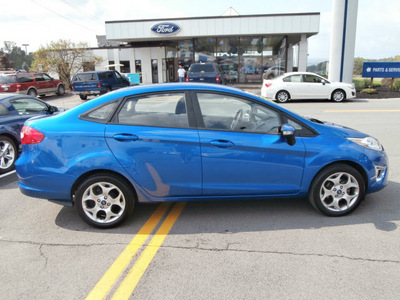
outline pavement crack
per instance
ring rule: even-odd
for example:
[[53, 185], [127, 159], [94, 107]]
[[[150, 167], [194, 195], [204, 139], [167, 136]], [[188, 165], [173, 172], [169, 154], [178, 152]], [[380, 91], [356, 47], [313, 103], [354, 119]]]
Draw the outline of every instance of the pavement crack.
[[232, 252], [268, 254], [295, 256], [322, 257], [331, 258], [344, 259], [354, 261], [374, 262], [379, 263], [391, 263], [400, 264], [400, 260], [380, 259], [375, 259], [359, 257], [353, 257], [342, 255], [329, 254], [315, 253], [302, 253], [286, 251], [253, 250], [239, 249], [231, 249], [230, 246], [238, 243], [230, 243], [224, 248], [208, 248], [200, 247], [197, 244], [195, 247], [173, 246], [163, 246], [160, 248], [182, 249], [191, 250], [195, 249], [200, 251], [221, 252], [227, 251]]

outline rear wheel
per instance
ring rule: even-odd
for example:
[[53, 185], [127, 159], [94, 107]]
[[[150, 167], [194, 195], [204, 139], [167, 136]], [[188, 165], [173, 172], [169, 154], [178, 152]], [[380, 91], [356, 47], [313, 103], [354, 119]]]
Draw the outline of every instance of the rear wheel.
[[17, 146], [16, 145], [13, 140], [12, 140], [8, 137], [4, 136], [0, 136], [0, 174], [3, 174], [8, 172], [12, 170], [14, 167], [15, 162], [17, 158], [18, 152]]
[[365, 183], [360, 173], [354, 168], [344, 164], [337, 164], [329, 167], [322, 171], [314, 180], [310, 188], [309, 195], [309, 201], [315, 208], [324, 214], [330, 216], [343, 216], [353, 211], [365, 197]]
[[133, 210], [135, 201], [135, 196], [129, 184], [124, 180], [112, 175], [104, 174], [99, 174], [88, 177], [79, 187], [76, 192], [75, 201], [76, 206], [81, 217], [85, 222], [92, 226], [100, 228], [109, 228], [117, 226], [127, 219]]
[[279, 91], [276, 95], [276, 100], [281, 103], [287, 102], [290, 98], [290, 96], [288, 92], [284, 91]]
[[87, 95], [83, 94], [79, 94], [80, 99], [82, 100], [86, 100], [87, 99]]
[[37, 96], [37, 92], [34, 88], [30, 88], [32, 89], [29, 89], [27, 94], [30, 96], [36, 97]]

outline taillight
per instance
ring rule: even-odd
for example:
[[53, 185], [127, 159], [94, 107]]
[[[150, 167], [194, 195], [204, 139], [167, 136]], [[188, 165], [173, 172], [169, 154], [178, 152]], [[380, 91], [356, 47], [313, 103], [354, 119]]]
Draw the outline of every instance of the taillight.
[[74, 85], [72, 83], [71, 88], [73, 91], [74, 89]]
[[101, 88], [101, 84], [99, 80], [98, 83], [98, 88]]
[[265, 85], [267, 88], [271, 86], [272, 85], [271, 81], [270, 83], [266, 83]]
[[216, 77], [216, 82], [218, 83], [220, 79], [218, 75]]
[[190, 77], [186, 76], [186, 82], [189, 82], [189, 78]]
[[17, 84], [16, 87], [16, 91], [19, 91], [21, 87], [21, 84]]
[[34, 144], [41, 143], [45, 136], [44, 134], [39, 131], [28, 126], [23, 126], [22, 130], [21, 131], [21, 143], [24, 144]]

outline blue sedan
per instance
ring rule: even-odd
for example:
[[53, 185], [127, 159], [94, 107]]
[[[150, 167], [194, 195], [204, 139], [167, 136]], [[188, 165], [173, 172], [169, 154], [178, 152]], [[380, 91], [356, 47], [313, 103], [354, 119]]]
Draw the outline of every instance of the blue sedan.
[[26, 120], [35, 116], [48, 115], [58, 111], [58, 108], [50, 105], [38, 99], [38, 98], [26, 95], [21, 95], [6, 93], [8, 94], [0, 94], [0, 174], [6, 173], [13, 169], [14, 165], [19, 153], [20, 137], [20, 132]]
[[189, 201], [227, 199], [244, 199], [290, 197], [307, 197], [312, 205], [319, 211], [328, 216], [341, 216], [352, 212], [364, 198], [366, 193], [377, 192], [386, 186], [388, 177], [388, 160], [383, 148], [376, 139], [358, 131], [334, 124], [302, 117], [266, 100], [237, 89], [205, 84], [161, 84], [127, 88], [107, 94], [62, 113], [48, 118], [27, 121], [22, 131], [23, 152], [16, 165], [20, 189], [24, 194], [66, 205], [74, 205], [85, 222], [95, 227], [108, 228], [121, 224], [132, 212], [137, 202]]

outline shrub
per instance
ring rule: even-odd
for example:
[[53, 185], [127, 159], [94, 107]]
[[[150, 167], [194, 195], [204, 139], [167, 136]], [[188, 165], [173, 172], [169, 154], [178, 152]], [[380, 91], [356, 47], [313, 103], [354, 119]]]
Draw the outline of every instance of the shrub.
[[367, 88], [362, 90], [361, 89], [360, 93], [369, 94], [377, 94], [377, 90], [373, 88]]
[[400, 91], [400, 79], [395, 79], [394, 82], [393, 86], [393, 90], [395, 90]]

